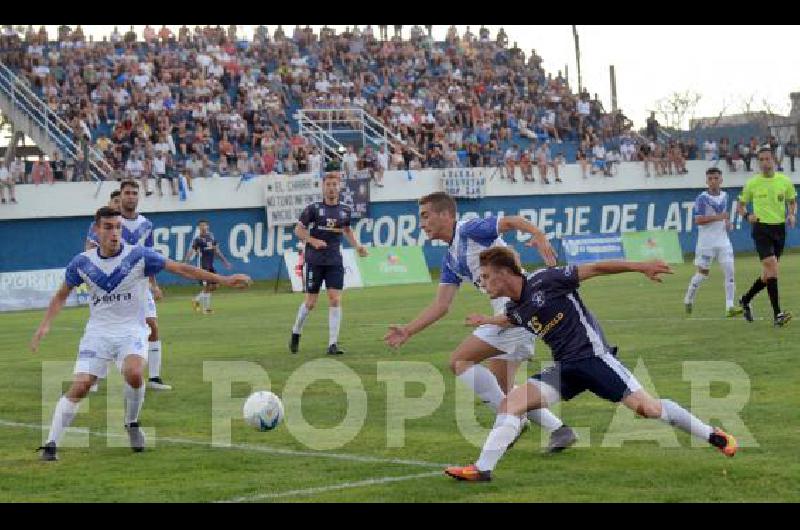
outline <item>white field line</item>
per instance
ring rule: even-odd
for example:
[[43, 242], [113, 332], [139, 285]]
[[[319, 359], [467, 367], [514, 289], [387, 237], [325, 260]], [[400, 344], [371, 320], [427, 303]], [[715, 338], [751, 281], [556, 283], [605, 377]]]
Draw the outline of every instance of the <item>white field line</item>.
[[[451, 464], [446, 464], [415, 460], [385, 458], [365, 455], [342, 453], [304, 451], [249, 444], [216, 445], [211, 442], [191, 439], [160, 436], [156, 438], [156, 442], [209, 447], [217, 449], [231, 449], [289, 456], [321, 458], [364, 463], [387, 464], [434, 468], [441, 469]], [[48, 426], [17, 422], [0, 419], [0, 426], [38, 430], [50, 429]], [[127, 438], [126, 434], [117, 434], [93, 431], [83, 428], [70, 427], [68, 431], [83, 433], [104, 438], [116, 437], [121, 438]]]
[[423, 478], [443, 475], [443, 471], [438, 471], [410, 475], [390, 477], [384, 477], [353, 482], [347, 482], [325, 486], [272, 493], [264, 493], [215, 502], [222, 503], [239, 503], [270, 499], [289, 498], [323, 493], [340, 490], [405, 481], [419, 478]]

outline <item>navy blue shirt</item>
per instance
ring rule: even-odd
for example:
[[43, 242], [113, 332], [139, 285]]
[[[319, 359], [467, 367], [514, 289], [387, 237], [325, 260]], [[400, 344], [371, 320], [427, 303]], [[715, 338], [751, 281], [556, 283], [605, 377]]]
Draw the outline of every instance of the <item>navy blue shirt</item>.
[[327, 242], [327, 247], [319, 250], [313, 248], [310, 244], [306, 244], [305, 251], [305, 262], [312, 265], [342, 265], [342, 258], [340, 250], [343, 230], [351, 225], [352, 210], [346, 205], [339, 203], [335, 205], [328, 205], [323, 202], [309, 204], [299, 217], [299, 221], [302, 225], [310, 230], [310, 236]]
[[526, 276], [520, 299], [516, 302], [512, 300], [507, 303], [506, 315], [514, 326], [524, 327], [542, 339], [551, 348], [553, 360], [557, 362], [575, 361], [606, 353], [612, 353], [612, 348], [606, 343], [604, 335], [597, 321], [584, 305], [577, 291], [579, 284], [577, 266], [540, 269]]
[[204, 235], [199, 235], [192, 241], [192, 249], [200, 255], [201, 268], [206, 269], [211, 269], [213, 266], [215, 255], [215, 251], [217, 247], [217, 242], [211, 232], [209, 232]]

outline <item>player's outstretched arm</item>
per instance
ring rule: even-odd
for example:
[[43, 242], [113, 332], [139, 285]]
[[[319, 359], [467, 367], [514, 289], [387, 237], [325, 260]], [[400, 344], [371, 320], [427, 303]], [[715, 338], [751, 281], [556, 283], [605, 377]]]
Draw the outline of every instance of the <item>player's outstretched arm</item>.
[[238, 274], [227, 276], [212, 273], [191, 265], [167, 259], [163, 268], [169, 272], [191, 279], [219, 283], [229, 287], [244, 288], [248, 287], [253, 282], [248, 275]]
[[433, 302], [421, 312], [418, 315], [413, 321], [405, 326], [394, 325], [389, 327], [388, 331], [384, 337], [384, 341], [391, 347], [396, 348], [408, 341], [411, 337], [443, 317], [448, 312], [459, 286], [452, 284], [440, 284], [438, 288], [437, 295]]
[[532, 247], [536, 247], [539, 253], [542, 257], [546, 265], [551, 267], [556, 265], [558, 256], [544, 233], [540, 229], [529, 222], [523, 216], [505, 216], [498, 219], [497, 231], [501, 234], [511, 230], [518, 230], [532, 235], [526, 246]]
[[660, 283], [663, 279], [659, 278], [661, 274], [673, 274], [672, 269], [664, 261], [656, 260], [658, 261], [640, 262], [618, 261], [608, 261], [582, 265], [577, 266], [578, 276], [579, 280], [582, 281], [596, 276], [616, 274], [628, 272], [640, 272], [652, 280]]
[[63, 283], [51, 300], [44, 317], [33, 337], [30, 346], [32, 352], [36, 352], [42, 339], [49, 332], [51, 323], [66, 303], [67, 299], [72, 288], [65, 283]]
[[196, 250], [192, 247], [190, 247], [185, 256], [183, 260], [183, 263], [190, 263], [196, 254]]

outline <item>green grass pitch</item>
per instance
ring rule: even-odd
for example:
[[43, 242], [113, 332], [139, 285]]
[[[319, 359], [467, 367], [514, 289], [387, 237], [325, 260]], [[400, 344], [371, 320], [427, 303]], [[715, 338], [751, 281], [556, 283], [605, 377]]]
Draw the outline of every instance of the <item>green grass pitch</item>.
[[[488, 303], [470, 286], [463, 287], [450, 314], [394, 353], [381, 340], [388, 324], [408, 322], [433, 296], [436, 284], [352, 290], [345, 292], [341, 344], [347, 353], [336, 359], [357, 373], [367, 396], [366, 422], [350, 442], [332, 450], [309, 449], [291, 433], [285, 421], [273, 432], [261, 433], [247, 427], [238, 415], [232, 422], [231, 448], [211, 445], [212, 406], [211, 384], [203, 379], [203, 361], [250, 361], [268, 373], [272, 390], [281, 395], [287, 378], [308, 361], [323, 358], [327, 340], [327, 303], [323, 297], [307, 322], [299, 355], [289, 355], [287, 341], [301, 295], [273, 291], [273, 282], [261, 282], [247, 292], [218, 291], [213, 297], [214, 315], [194, 314], [189, 303], [195, 287], [168, 287], [158, 309], [164, 356], [162, 376], [175, 387], [171, 392], [148, 391], [140, 422], [157, 430], [157, 444], [140, 455], [107, 442], [106, 402], [120, 407], [120, 394], [107, 401], [106, 382], [98, 394], [90, 394], [88, 412], [79, 414], [72, 426], [90, 430], [88, 447], [63, 447], [58, 463], [41, 463], [35, 450], [51, 417], [42, 417], [42, 361], [73, 362], [89, 309], [65, 309], [37, 354], [29, 353], [28, 342], [44, 311], [30, 311], [0, 315], [0, 501], [106, 501], [195, 502], [218, 501], [380, 502], [577, 501], [800, 501], [800, 461], [798, 457], [800, 323], [773, 330], [766, 291], [755, 300], [756, 323], [724, 318], [722, 275], [717, 266], [699, 292], [693, 315], [684, 314], [683, 295], [693, 269], [688, 260], [660, 285], [633, 274], [593, 279], [580, 288], [583, 298], [603, 325], [609, 342], [620, 346], [619, 358], [631, 369], [645, 367], [657, 395], [689, 405], [691, 384], [683, 378], [685, 361], [728, 361], [736, 364], [749, 376], [750, 394], [740, 418], [758, 442], [728, 459], [709, 447], [692, 447], [688, 435], [677, 433], [678, 447], [663, 447], [653, 440], [626, 441], [621, 447], [607, 447], [607, 435], [617, 407], [585, 393], [556, 410], [570, 425], [591, 431], [586, 444], [550, 458], [541, 454], [542, 436], [534, 426], [500, 463], [490, 484], [458, 483], [442, 475], [442, 464], [471, 464], [480, 451], [458, 432], [455, 411], [456, 382], [447, 367], [449, 353], [470, 331], [461, 324], [467, 312], [488, 312]], [[403, 447], [387, 447], [386, 383], [377, 379], [377, 363], [400, 360], [432, 363], [446, 385], [442, 403], [431, 415], [407, 421]], [[341, 386], [322, 379], [308, 386], [301, 400], [304, 419], [318, 429], [335, 427], [344, 417], [347, 403]], [[800, 257], [795, 253], [782, 260], [781, 293], [785, 310], [800, 312]], [[749, 287], [759, 270], [756, 257], [737, 256], [737, 296]], [[530, 375], [551, 358], [547, 346], [538, 342], [536, 359], [525, 369]], [[253, 387], [237, 382], [231, 389], [240, 406]], [[475, 413], [484, 429], [492, 424], [492, 414], [479, 403]], [[723, 397], [731, 390], [726, 383], [711, 383], [711, 396]], [[420, 396], [425, 388], [418, 382], [406, 386], [408, 397]]]

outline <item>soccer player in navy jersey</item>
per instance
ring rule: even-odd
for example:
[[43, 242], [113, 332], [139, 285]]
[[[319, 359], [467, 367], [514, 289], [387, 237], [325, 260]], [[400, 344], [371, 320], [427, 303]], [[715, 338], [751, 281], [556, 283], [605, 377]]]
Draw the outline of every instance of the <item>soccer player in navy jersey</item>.
[[644, 390], [636, 379], [616, 357], [617, 349], [609, 345], [598, 322], [585, 305], [577, 291], [581, 282], [597, 276], [627, 272], [640, 272], [653, 281], [661, 282], [660, 275], [672, 273], [670, 267], [662, 261], [643, 262], [610, 261], [584, 265], [541, 269], [526, 275], [521, 269], [518, 256], [511, 248], [493, 247], [480, 253], [480, 274], [482, 283], [491, 297], [510, 297], [504, 314], [492, 317], [473, 315], [467, 316], [467, 324], [473, 326], [492, 324], [503, 327], [522, 327], [537, 335], [551, 348], [555, 365], [528, 379], [528, 383], [512, 390], [500, 405], [495, 424], [485, 443], [479, 459], [474, 465], [447, 468], [444, 473], [459, 480], [476, 481], [491, 481], [491, 473], [518, 433], [521, 415], [528, 411], [552, 405], [560, 399], [569, 400], [587, 390], [602, 398], [615, 403], [620, 402], [643, 417], [659, 419], [711, 444], [727, 456], [733, 457], [738, 446], [734, 437], [703, 422], [672, 400], [653, 398]]
[[[218, 256], [222, 261], [225, 267], [230, 270], [232, 266], [219, 249], [218, 243], [214, 236], [210, 231], [210, 226], [208, 220], [200, 220], [198, 223], [198, 236], [194, 239], [190, 248], [184, 261], [188, 263], [198, 253], [200, 257], [200, 267], [209, 272], [216, 272], [214, 265], [214, 259]], [[192, 304], [195, 311], [199, 311], [201, 307], [204, 314], [209, 314], [213, 313], [211, 306], [211, 293], [216, 290], [217, 285], [215, 282], [199, 281], [203, 287], [200, 293], [192, 300]]]
[[[419, 199], [420, 226], [429, 239], [444, 241], [449, 245], [443, 257], [440, 282], [434, 300], [408, 324], [391, 326], [383, 338], [389, 347], [398, 348], [414, 336], [444, 317], [449, 310], [462, 283], [472, 284], [485, 295], [479, 273], [479, 255], [484, 249], [499, 246], [507, 246], [501, 235], [507, 231], [517, 230], [532, 235], [527, 245], [536, 248], [548, 266], [556, 265], [556, 255], [545, 234], [521, 216], [511, 216], [457, 219], [457, 204], [454, 198], [444, 192], [434, 192]], [[451, 353], [450, 368], [459, 380], [471, 388], [480, 399], [495, 412], [506, 395], [513, 387], [516, 372], [522, 364], [533, 358], [535, 335], [522, 328], [507, 329], [488, 324], [479, 327]], [[531, 419], [551, 435], [547, 452], [560, 452], [578, 441], [576, 433], [546, 408], [530, 412], [523, 421], [518, 436], [522, 435]], [[490, 301], [495, 315], [503, 314], [507, 299], [495, 298]]]
[[343, 235], [362, 257], [367, 256], [367, 251], [355, 238], [350, 225], [352, 213], [351, 208], [339, 202], [341, 178], [340, 172], [327, 172], [323, 180], [323, 201], [309, 204], [302, 213], [293, 233], [305, 244], [305, 300], [299, 307], [289, 346], [292, 353], [297, 353], [303, 326], [311, 310], [315, 307], [323, 282], [327, 289], [329, 304], [329, 344], [326, 354], [337, 355], [345, 353], [338, 347], [338, 339], [341, 320], [341, 292], [344, 286], [344, 278], [345, 274], [341, 251], [341, 242]]

